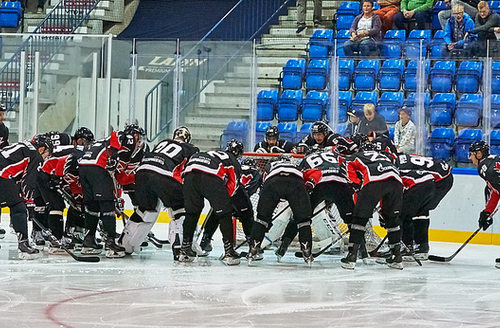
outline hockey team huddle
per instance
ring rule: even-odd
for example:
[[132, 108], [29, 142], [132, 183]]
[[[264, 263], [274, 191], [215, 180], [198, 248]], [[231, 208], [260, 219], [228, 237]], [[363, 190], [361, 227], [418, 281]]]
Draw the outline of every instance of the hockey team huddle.
[[[191, 133], [187, 127], [178, 127], [171, 138], [163, 140], [150, 150], [145, 141], [145, 131], [136, 124], [131, 124], [101, 140], [95, 140], [92, 131], [82, 126], [72, 135], [54, 131], [34, 136], [32, 140], [10, 144], [5, 139], [0, 146], [0, 207], [9, 207], [12, 228], [18, 237], [19, 259], [36, 259], [44, 248], [50, 254], [75, 253], [78, 249], [82, 257], [99, 255], [104, 249], [106, 258], [120, 258], [140, 251], [146, 241], [161, 242], [150, 232], [162, 209], [166, 208], [170, 218], [169, 235], [174, 261], [191, 262], [197, 257], [207, 255], [212, 250], [211, 241], [217, 229], [221, 232], [225, 252], [220, 258], [226, 265], [238, 265], [243, 257], [249, 264], [261, 260], [276, 218], [287, 212], [286, 226], [271, 241], [281, 241], [275, 253], [280, 261], [297, 234], [303, 259], [308, 265], [332, 243], [326, 243], [318, 253], [312, 245], [332, 236], [316, 233], [324, 229], [315, 217], [334, 204], [348, 231], [348, 253], [341, 260], [341, 268], [354, 269], [357, 259], [367, 257], [365, 230], [374, 213], [378, 211], [380, 224], [387, 232], [389, 251], [377, 254], [384, 258], [380, 261], [392, 268], [403, 269], [403, 260], [423, 261], [429, 258], [429, 212], [435, 209], [454, 184], [450, 165], [444, 161], [428, 157], [398, 153], [388, 136], [382, 133], [356, 134], [349, 138], [333, 133], [325, 122], [318, 121], [313, 124], [311, 134], [295, 145], [280, 139], [276, 126], [267, 127], [264, 140], [255, 146], [254, 153], [284, 153], [273, 157], [262, 169], [254, 159], [243, 159], [243, 144], [235, 139], [228, 142], [226, 149], [201, 152], [191, 142]], [[492, 215], [500, 198], [500, 157], [489, 155], [489, 147], [483, 140], [470, 145], [470, 158], [487, 184], [488, 197], [486, 207], [480, 214], [479, 227], [485, 230], [492, 224]], [[232, 217], [241, 222], [249, 252], [237, 253]], [[129, 218], [124, 213], [122, 195], [128, 193], [135, 210]], [[207, 199], [211, 208], [200, 230], [199, 220]], [[122, 216], [125, 223], [122, 233], [117, 233], [116, 216]], [[256, 214], [251, 206], [250, 195], [259, 192]], [[290, 153], [304, 155], [297, 161]], [[28, 232], [30, 220], [32, 224], [31, 240]], [[65, 224], [62, 212], [68, 207]], [[276, 215], [276, 207], [283, 209]], [[500, 269], [500, 258], [495, 264]], [[316, 236], [313, 243], [313, 228]]]

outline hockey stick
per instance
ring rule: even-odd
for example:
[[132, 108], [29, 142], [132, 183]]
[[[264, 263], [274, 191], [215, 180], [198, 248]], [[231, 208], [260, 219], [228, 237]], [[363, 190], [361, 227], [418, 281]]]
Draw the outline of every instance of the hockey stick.
[[376, 257], [376, 255], [378, 251], [383, 245], [387, 239], [389, 237], [386, 235], [377, 246], [375, 249], [369, 252], [370, 257]]
[[[329, 249], [330, 247], [342, 239], [347, 233], [347, 231], [340, 235], [333, 241], [328, 245], [316, 253], [313, 253], [313, 257], [315, 258], [319, 256]], [[299, 251], [298, 251], [294, 253], [295, 257], [303, 258], [303, 253]]]
[[[434, 255], [429, 255], [428, 259], [432, 261], [443, 262], [450, 262], [467, 244], [479, 233], [482, 228], [480, 227], [459, 247], [457, 251], [456, 251], [451, 255], [447, 257], [443, 257]], [[497, 209], [489, 216], [491, 217], [499, 210]]]
[[411, 251], [411, 249], [403, 242], [401, 242], [401, 244], [409, 253], [413, 253], [412, 256], [414, 261], [420, 266], [422, 266], [422, 264], [420, 260], [416, 258], [415, 257], [413, 251]]
[[82, 262], [99, 262], [100, 258], [96, 256], [78, 256], [76, 255], [72, 252], [57, 239], [52, 233], [52, 232], [42, 225], [37, 219], [33, 217], [32, 219], [42, 230], [51, 240], [51, 241], [56, 243], [70, 255], [71, 257], [77, 261]]

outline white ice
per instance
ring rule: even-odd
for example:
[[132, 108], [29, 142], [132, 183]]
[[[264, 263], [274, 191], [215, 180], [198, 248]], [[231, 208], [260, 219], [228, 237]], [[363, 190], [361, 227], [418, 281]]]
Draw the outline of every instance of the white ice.
[[[0, 327], [266, 327], [500, 327], [500, 270], [494, 267], [494, 259], [500, 256], [500, 247], [476, 245], [469, 245], [450, 263], [424, 262], [422, 268], [413, 263], [407, 264], [402, 272], [371, 261], [367, 266], [359, 261], [355, 271], [340, 269], [340, 256], [324, 255], [318, 257], [310, 268], [290, 251], [278, 264], [272, 251], [265, 251], [265, 259], [249, 268], [244, 260], [239, 266], [228, 267], [217, 259], [222, 252], [220, 237], [216, 237], [215, 248], [209, 257], [201, 258], [190, 264], [174, 263], [168, 245], [160, 250], [150, 246], [140, 254], [121, 259], [107, 259], [102, 256], [100, 263], [90, 264], [76, 262], [68, 256], [49, 256], [45, 253], [42, 258], [32, 261], [18, 261], [15, 236], [8, 233], [1, 243], [0, 258]], [[431, 254], [450, 256], [460, 245], [449, 243], [431, 243]], [[158, 224], [154, 230], [159, 237], [166, 238], [166, 224]], [[8, 221], [4, 220], [1, 227], [8, 228]]]

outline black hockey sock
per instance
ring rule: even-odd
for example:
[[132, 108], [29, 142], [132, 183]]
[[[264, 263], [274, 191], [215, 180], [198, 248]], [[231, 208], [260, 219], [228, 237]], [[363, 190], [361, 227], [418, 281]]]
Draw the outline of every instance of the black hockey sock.
[[220, 230], [222, 234], [223, 241], [224, 243], [229, 242], [232, 246], [234, 243], [233, 229], [232, 214], [230, 213], [225, 213], [227, 214], [215, 215], [211, 215], [217, 218], [219, 222]]
[[207, 237], [208, 238], [212, 239], [213, 235], [214, 235], [219, 225], [219, 220], [218, 220], [216, 215], [214, 214], [206, 218], [207, 221], [204, 228], [203, 235]]
[[[39, 213], [35, 212], [35, 218], [45, 227], [47, 227], [47, 215], [44, 213]], [[32, 223], [32, 227], [34, 231], [41, 231], [42, 229], [37, 223], [33, 221]]]
[[399, 227], [389, 228], [388, 226], [387, 231], [388, 241], [389, 245], [393, 245], [398, 244], [401, 242], [401, 237], [402, 233], [400, 228]]
[[192, 241], [193, 240], [194, 232], [195, 232], [199, 217], [199, 213], [187, 213], [186, 212], [185, 217], [183, 224], [183, 236], [184, 240], [188, 239]]
[[91, 214], [87, 213], [85, 213], [85, 228], [88, 229], [88, 233], [92, 235], [95, 235], [96, 233], [99, 220], [99, 218]]
[[412, 219], [407, 217], [404, 217], [402, 221], [402, 241], [407, 245], [412, 245], [414, 240], [414, 224]]
[[52, 233], [59, 241], [63, 236], [63, 216], [58, 214], [50, 214], [48, 220], [48, 224], [49, 228], [52, 232]]
[[312, 233], [310, 224], [310, 220], [306, 222], [302, 222], [297, 224], [297, 227], [299, 236], [299, 240], [301, 245], [301, 249], [303, 250], [312, 248]]
[[254, 223], [253, 222], [251, 233], [251, 238], [252, 240], [256, 240], [262, 242], [263, 239], [267, 230], [268, 230], [270, 225], [265, 221], [259, 218], [258, 217]]
[[144, 222], [140, 215], [135, 211], [134, 211], [132, 215], [130, 217], [130, 221], [140, 223]]
[[418, 219], [414, 220], [415, 232], [415, 243], [418, 244], [423, 244], [428, 243], [428, 232], [430, 224], [430, 220], [428, 218], [426, 219]]
[[27, 213], [25, 205], [22, 202], [10, 207], [11, 215], [10, 213], [11, 222], [15, 231], [21, 240], [25, 240], [28, 239], [28, 234]]
[[250, 218], [239, 218], [239, 222], [240, 221], [242, 225], [243, 231], [246, 236], [250, 236], [252, 230], [253, 222], [254, 222], [252, 217], [248, 217]]
[[293, 220], [291, 220], [288, 224], [283, 234], [282, 238], [288, 238], [291, 240], [293, 240], [294, 239], [298, 232], [298, 230], [296, 222]]
[[108, 236], [114, 238], [114, 237], [116, 234], [116, 217], [114, 216], [107, 215], [103, 215], [101, 219], [102, 220], [103, 228], [104, 232], [106, 232]]

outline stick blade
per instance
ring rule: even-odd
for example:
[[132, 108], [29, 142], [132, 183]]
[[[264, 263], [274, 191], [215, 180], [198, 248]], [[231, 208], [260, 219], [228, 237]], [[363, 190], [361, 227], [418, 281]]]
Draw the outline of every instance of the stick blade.
[[440, 262], [447, 262], [447, 259], [444, 257], [433, 255], [429, 255], [428, 258], [428, 260]]
[[84, 262], [95, 263], [100, 262], [100, 258], [96, 256], [82, 256], [80, 257], [75, 258], [75, 259], [80, 262]]

